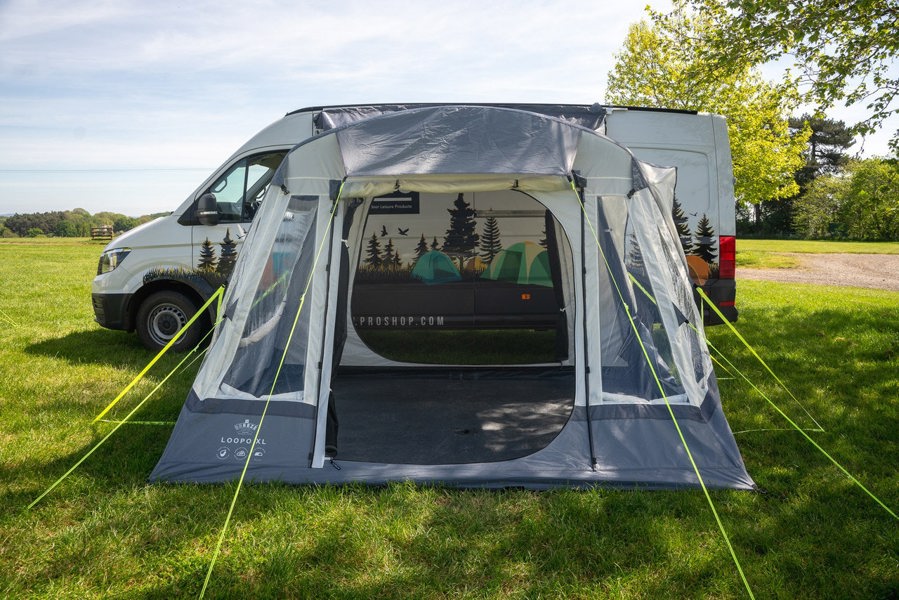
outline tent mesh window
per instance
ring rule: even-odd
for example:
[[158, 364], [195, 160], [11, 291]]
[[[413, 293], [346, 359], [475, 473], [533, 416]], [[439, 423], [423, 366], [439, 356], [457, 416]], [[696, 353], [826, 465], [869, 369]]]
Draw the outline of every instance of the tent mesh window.
[[[315, 225], [318, 197], [295, 197], [290, 200], [268, 257], [247, 318], [242, 338], [224, 384], [256, 397], [263, 397], [270, 392], [298, 310], [310, 275], [315, 254]], [[301, 391], [303, 387], [305, 352], [288, 352], [277, 382], [276, 394]], [[310, 302], [304, 302], [293, 336], [293, 340], [306, 340], [309, 324]]]

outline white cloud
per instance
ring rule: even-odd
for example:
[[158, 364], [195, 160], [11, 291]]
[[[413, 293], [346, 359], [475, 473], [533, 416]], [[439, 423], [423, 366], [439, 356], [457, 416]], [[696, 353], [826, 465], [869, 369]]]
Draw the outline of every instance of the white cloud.
[[40, 35], [55, 34], [92, 24], [127, 17], [130, 11], [127, 3], [109, 2], [73, 2], [69, 0], [44, 0], [39, 2], [31, 0], [12, 0], [0, 9], [0, 44], [23, 40]]

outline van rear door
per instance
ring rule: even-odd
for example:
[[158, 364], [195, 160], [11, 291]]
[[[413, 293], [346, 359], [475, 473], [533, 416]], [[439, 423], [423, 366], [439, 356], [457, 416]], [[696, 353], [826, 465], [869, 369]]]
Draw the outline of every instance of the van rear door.
[[[736, 321], [734, 268], [735, 252], [735, 202], [733, 190], [733, 174], [727, 126], [723, 117], [696, 112], [623, 109], [611, 108], [607, 117], [607, 135], [630, 149], [637, 158], [654, 164], [677, 167], [677, 181], [673, 211], [694, 284], [701, 286], [729, 320]], [[711, 310], [703, 310], [705, 323], [710, 324], [720, 322]]]

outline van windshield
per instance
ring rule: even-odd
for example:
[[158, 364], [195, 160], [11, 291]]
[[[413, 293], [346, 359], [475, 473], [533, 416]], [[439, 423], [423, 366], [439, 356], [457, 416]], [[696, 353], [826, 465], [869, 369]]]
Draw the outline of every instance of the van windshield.
[[238, 161], [207, 190], [216, 196], [220, 222], [248, 222], [252, 220], [275, 172], [287, 151], [278, 151], [252, 156]]

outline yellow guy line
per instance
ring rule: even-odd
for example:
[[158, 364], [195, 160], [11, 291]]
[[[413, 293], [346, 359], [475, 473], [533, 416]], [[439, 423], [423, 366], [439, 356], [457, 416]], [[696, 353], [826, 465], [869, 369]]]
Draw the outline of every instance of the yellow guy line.
[[[853, 482], [857, 485], [877, 503], [883, 508], [895, 519], [899, 519], [896, 513], [892, 510], [857, 479], [816, 442], [797, 424], [751, 381], [741, 372], [716, 348], [710, 342], [706, 342], [746, 381], [785, 419], [838, 468]], [[701, 294], [706, 302], [716, 311], [720, 313], [715, 305], [708, 298], [705, 294]], [[812, 430], [815, 431], [824, 431], [822, 430]]]
[[3, 311], [1, 309], [0, 311], [0, 316], [14, 327], [19, 327], [18, 323], [17, 323]]
[[115, 399], [94, 418], [93, 423], [98, 422], [135, 386], [158, 361], [180, 338], [184, 333], [204, 312], [214, 301], [219, 301], [220, 306], [220, 298], [224, 291], [224, 286], [220, 286], [216, 291], [196, 312], [193, 316], [173, 337], [163, 348], [146, 366], [120, 393]]
[[335, 213], [338, 207], [344, 184], [342, 182], [329, 217], [327, 226], [323, 232], [322, 240], [315, 256], [313, 264], [299, 303], [285, 347], [279, 362], [270, 391], [267, 397], [247, 458], [245, 462], [226, 517], [215, 547], [199, 597], [203, 598], [208, 585], [234, 511], [238, 497], [243, 485], [250, 461], [252, 457], [270, 403], [295, 332], [303, 306], [324, 247], [328, 240]]
[[577, 197], [585, 219], [589, 226], [599, 251], [601, 255], [630, 322], [650, 370], [657, 384], [687, 455], [730, 553], [742, 581], [750, 598], [754, 600], [754, 595], [718, 513], [684, 436], [665, 392], [634, 321], [629, 308], [614, 277], [611, 267], [603, 251], [595, 229], [587, 214], [586, 209], [573, 181], [571, 187]]
[[706, 304], [708, 304], [719, 317], [752, 354], [764, 367], [775, 380], [803, 410], [812, 420], [822, 433], [826, 431], [792, 393], [756, 351], [723, 314], [701, 287], [697, 287], [697, 292]]
[[146, 397], [142, 400], [125, 416], [123, 420], [118, 422], [112, 430], [89, 450], [85, 455], [60, 477], [46, 490], [26, 507], [26, 511], [32, 508], [61, 483], [119, 429], [124, 424], [167, 382], [169, 378], [179, 370], [184, 363], [191, 359], [188, 367], [202, 356], [203, 352], [193, 356], [196, 352], [196, 346], [191, 352], [186, 354], [185, 356], [167, 376], [154, 387]]
[[[778, 382], [793, 398], [810, 418], [814, 421], [818, 428], [807, 430], [802, 428], [792, 420], [757, 386], [741, 371], [710, 341], [706, 337], [706, 344], [719, 355], [722, 360], [726, 362], [730, 369], [711, 355], [712, 360], [720, 367], [732, 375], [731, 370], [744, 380], [798, 431], [802, 434], [849, 478], [891, 515], [896, 519], [897, 515], [889, 507], [863, 485], [808, 435], [806, 431], [819, 432], [825, 432], [809, 412], [789, 391], [781, 381], [775, 377]], [[708, 303], [721, 319], [729, 325], [731, 330], [735, 332], [740, 340], [750, 349], [755, 356], [761, 360], [745, 339], [737, 332], [735, 327], [727, 320], [717, 307], [708, 297], [701, 288], [697, 288], [705, 303]], [[631, 279], [647, 297], [651, 301], [655, 304], [655, 300], [643, 286], [631, 275]], [[792, 431], [792, 429], [752, 429], [754, 430], [734, 431], [734, 435], [742, 433], [761, 431]], [[761, 361], [772, 375], [771, 369]], [[694, 325], [690, 324], [695, 329]]]

